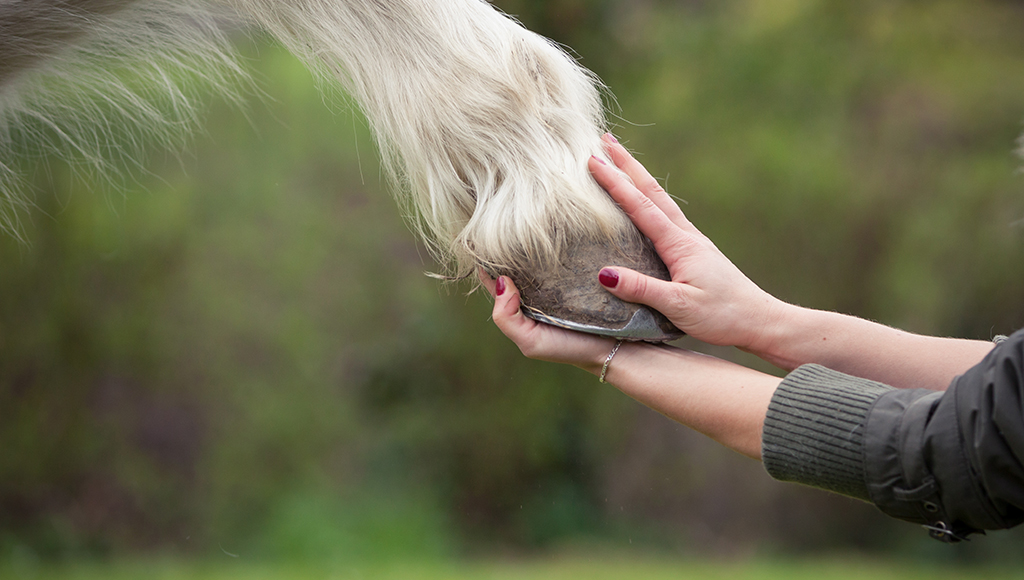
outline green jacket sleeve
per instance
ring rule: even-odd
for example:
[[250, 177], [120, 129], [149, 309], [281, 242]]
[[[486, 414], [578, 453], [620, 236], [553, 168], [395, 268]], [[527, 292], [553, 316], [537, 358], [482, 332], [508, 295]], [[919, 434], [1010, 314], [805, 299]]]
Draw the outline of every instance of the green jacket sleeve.
[[996, 346], [983, 361], [956, 379], [945, 392], [897, 389], [813, 365], [802, 366], [785, 378], [771, 401], [763, 432], [762, 455], [766, 469], [776, 479], [806, 484], [869, 501], [891, 516], [924, 525], [936, 539], [954, 542], [980, 530], [1008, 528], [1024, 521], [1024, 329]]

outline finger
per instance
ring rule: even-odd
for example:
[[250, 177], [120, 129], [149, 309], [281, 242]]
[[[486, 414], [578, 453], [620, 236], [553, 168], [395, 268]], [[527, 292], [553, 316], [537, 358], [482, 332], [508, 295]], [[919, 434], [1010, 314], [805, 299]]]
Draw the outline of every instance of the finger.
[[529, 334], [536, 327], [537, 323], [523, 315], [520, 309], [520, 298], [519, 293], [514, 284], [509, 277], [501, 276], [493, 283], [495, 300], [492, 312], [492, 320], [505, 335], [522, 348], [521, 342], [529, 338]]
[[602, 286], [615, 296], [625, 301], [647, 305], [673, 319], [679, 316], [680, 294], [685, 292], [688, 287], [684, 284], [671, 282], [645, 275], [624, 267], [604, 267], [599, 273], [598, 279]]
[[478, 270], [478, 277], [481, 283], [491, 296], [493, 298], [496, 296], [495, 292], [496, 280], [491, 278], [481, 266]]
[[520, 309], [520, 294], [509, 277], [501, 277], [492, 283], [495, 293], [495, 302], [492, 313], [492, 319], [501, 331], [516, 344], [524, 355], [530, 358], [572, 364], [579, 366], [595, 374], [600, 371], [604, 353], [608, 352], [610, 339], [579, 333], [537, 322], [524, 315]]
[[677, 225], [685, 229], [693, 227], [676, 202], [640, 162], [633, 157], [631, 153], [614, 138], [610, 133], [606, 133], [602, 138], [606, 146], [606, 150], [613, 162], [628, 175], [639, 190], [650, 199]]
[[678, 207], [667, 194], [658, 182], [641, 163], [634, 158], [629, 151], [614, 138], [609, 132], [602, 137], [607, 152], [615, 165], [626, 173], [641, 192], [651, 198], [664, 210], [674, 208], [678, 211]]
[[589, 168], [597, 181], [622, 208], [642, 233], [650, 239], [666, 264], [672, 264], [680, 254], [682, 238], [686, 235], [652, 200], [643, 194], [617, 171], [597, 157], [590, 157]]

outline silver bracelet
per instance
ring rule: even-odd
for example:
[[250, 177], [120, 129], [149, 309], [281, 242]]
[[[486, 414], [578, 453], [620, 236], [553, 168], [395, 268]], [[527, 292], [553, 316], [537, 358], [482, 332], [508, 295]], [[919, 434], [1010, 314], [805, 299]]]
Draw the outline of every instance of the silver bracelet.
[[624, 341], [621, 339], [616, 342], [616, 343], [606, 358], [599, 379], [599, 383], [605, 383], [605, 377], [608, 370], [611, 362], [616, 353]]

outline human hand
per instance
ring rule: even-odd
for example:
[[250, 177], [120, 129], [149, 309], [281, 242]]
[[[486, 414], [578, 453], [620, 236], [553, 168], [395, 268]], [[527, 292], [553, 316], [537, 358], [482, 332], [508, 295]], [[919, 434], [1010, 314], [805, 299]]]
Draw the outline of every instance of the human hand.
[[761, 344], [768, 334], [767, 330], [787, 306], [762, 290], [747, 278], [712, 242], [690, 223], [678, 206], [643, 166], [608, 133], [604, 139], [611, 160], [631, 179], [632, 183], [595, 156], [590, 159], [589, 168], [598, 182], [624, 210], [644, 235], [651, 239], [658, 253], [669, 269], [672, 281], [664, 281], [638, 273], [627, 268], [610, 266], [600, 270], [599, 280], [613, 295], [625, 301], [645, 304], [661, 312], [680, 329], [699, 340], [718, 345], [730, 345], [757, 352], [767, 346]]
[[[724, 360], [669, 346], [625, 342], [608, 370], [608, 381], [627, 395], [669, 417], [753, 458], [760, 458], [762, 424], [768, 405], [779, 379]], [[497, 326], [530, 358], [576, 365], [598, 376], [615, 343], [613, 339], [580, 333], [533, 321], [521, 313], [519, 293], [507, 276], [494, 281], [481, 271], [479, 275], [482, 283], [494, 297], [493, 319]]]
[[481, 270], [478, 274], [483, 285], [490, 293], [494, 299], [492, 318], [500, 330], [518, 346], [523, 354], [529, 358], [553, 362], [571, 364], [599, 376], [605, 360], [615, 341], [608, 338], [585, 334], [534, 321], [521, 313], [519, 292], [509, 277], [503, 276], [494, 280]]

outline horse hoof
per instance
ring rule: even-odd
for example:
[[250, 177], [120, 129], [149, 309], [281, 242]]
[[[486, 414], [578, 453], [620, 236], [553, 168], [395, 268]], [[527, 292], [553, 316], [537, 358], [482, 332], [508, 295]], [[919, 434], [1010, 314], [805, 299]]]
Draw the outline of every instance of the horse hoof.
[[529, 272], [499, 272], [510, 277], [520, 291], [523, 314], [535, 320], [576, 331], [634, 341], [663, 342], [684, 336], [664, 315], [646, 306], [622, 301], [607, 291], [598, 281], [598, 273], [602, 267], [610, 265], [623, 266], [663, 280], [670, 280], [668, 270], [647, 238], [638, 236], [614, 245], [605, 240], [583, 241], [564, 252], [557, 264]]

